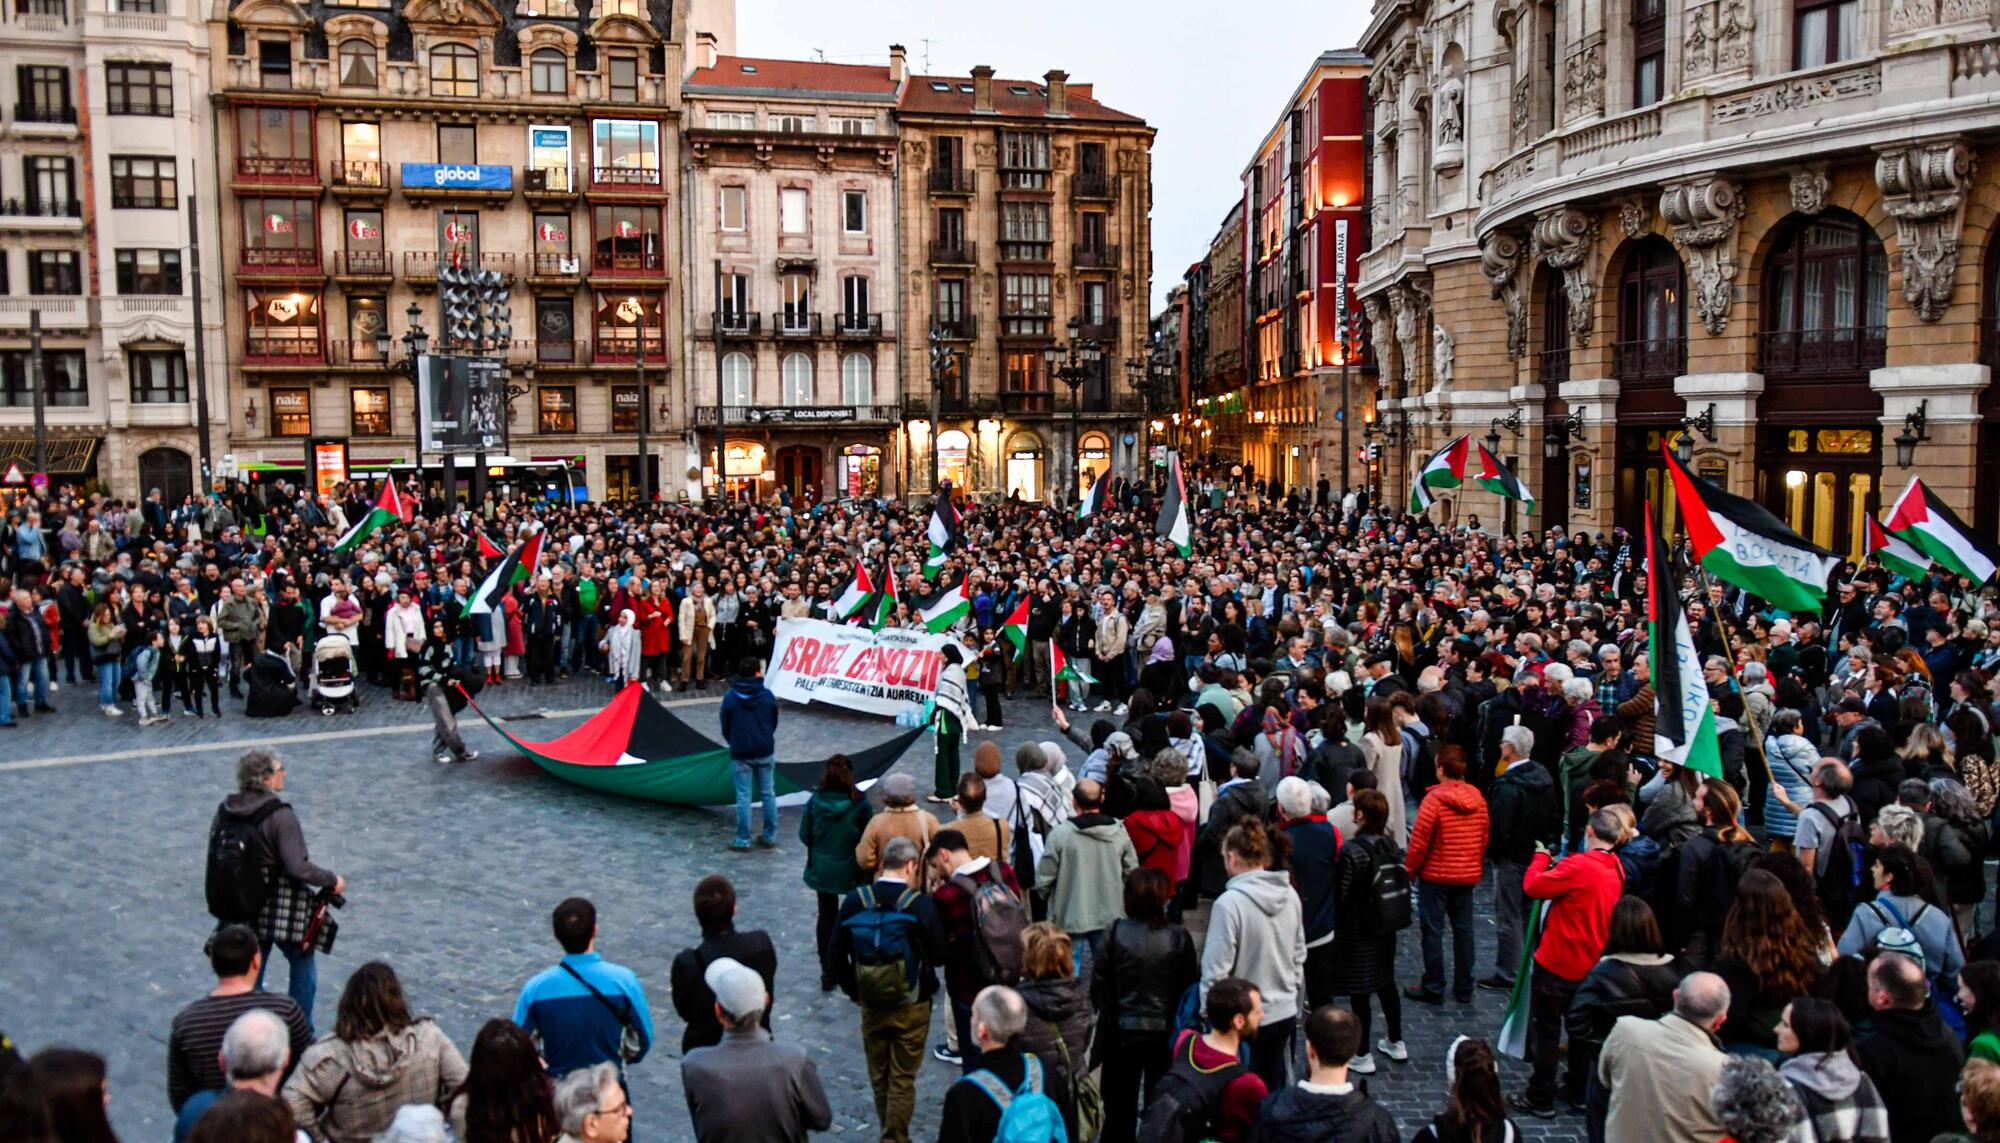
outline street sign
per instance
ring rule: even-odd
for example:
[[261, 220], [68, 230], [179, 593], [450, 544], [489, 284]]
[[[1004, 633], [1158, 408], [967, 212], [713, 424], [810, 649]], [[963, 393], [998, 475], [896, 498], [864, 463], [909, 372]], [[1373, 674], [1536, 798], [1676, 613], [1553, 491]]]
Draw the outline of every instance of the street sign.
[[48, 474], [44, 472], [35, 472], [30, 479], [30, 485], [37, 495], [46, 495], [50, 483]]
[[5, 472], [4, 477], [0, 477], [0, 481], [8, 485], [21, 485], [27, 483], [26, 476], [19, 462], [10, 462]]

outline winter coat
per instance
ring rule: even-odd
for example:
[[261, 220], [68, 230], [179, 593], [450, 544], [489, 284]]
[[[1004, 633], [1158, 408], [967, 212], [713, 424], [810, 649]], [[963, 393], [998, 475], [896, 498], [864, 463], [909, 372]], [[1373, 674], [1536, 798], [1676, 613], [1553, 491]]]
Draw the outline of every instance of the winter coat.
[[1290, 864], [1293, 884], [1300, 898], [1304, 925], [1309, 948], [1332, 938], [1335, 918], [1334, 890], [1338, 855], [1343, 840], [1338, 830], [1322, 814], [1290, 821], [1281, 828], [1292, 844]]
[[1082, 814], [1052, 829], [1036, 869], [1036, 888], [1048, 899], [1048, 919], [1074, 936], [1103, 930], [1122, 914], [1124, 877], [1140, 864], [1130, 836], [1119, 822], [1103, 814]]
[[[604, 639], [607, 656], [607, 674], [614, 680], [631, 680], [637, 678], [641, 666], [642, 650], [642, 635], [636, 624], [629, 626], [620, 624], [611, 628]], [[625, 616], [637, 617], [629, 608], [620, 612], [621, 618]]]
[[724, 697], [720, 711], [721, 728], [728, 743], [732, 759], [746, 761], [768, 760], [773, 757], [779, 712], [776, 699], [758, 676], [732, 677], [728, 694]]
[[407, 1104], [441, 1106], [464, 1080], [468, 1069], [464, 1058], [431, 1018], [425, 1017], [401, 1029], [354, 1043], [328, 1037], [306, 1049], [280, 1093], [298, 1125], [310, 1127], [315, 1137], [331, 1143], [366, 1143], [389, 1126], [399, 1108]]
[[1495, 860], [1524, 866], [1533, 855], [1536, 841], [1553, 844], [1557, 836], [1554, 783], [1547, 769], [1531, 760], [1519, 760], [1493, 781], [1489, 798], [1489, 855]]
[[1961, 1129], [1959, 1097], [1956, 1088], [1965, 1053], [1961, 1044], [1940, 1017], [1934, 1004], [1928, 1001], [1921, 1010], [1894, 1009], [1873, 1012], [1868, 1033], [1856, 1039], [1855, 1050], [1862, 1070], [1871, 1079], [1877, 1092], [1894, 1093], [1888, 1109], [1889, 1135], [1894, 1140], [1930, 1140], [1937, 1134]]
[[1946, 910], [1930, 905], [1919, 897], [1881, 893], [1873, 900], [1856, 907], [1837, 943], [1838, 952], [1843, 956], [1856, 955], [1875, 942], [1882, 930], [1892, 925], [1897, 911], [1916, 937], [1924, 958], [1926, 972], [1934, 980], [1952, 980], [1965, 965], [1965, 957], [1951, 917]]
[[[420, 609], [413, 604], [407, 611], [398, 607], [388, 608], [384, 637], [384, 644], [388, 657], [393, 660], [414, 658], [420, 653], [428, 631]], [[414, 653], [407, 647], [410, 639], [415, 639], [417, 649]]]
[[1604, 1042], [1619, 1017], [1632, 1016], [1652, 1021], [1672, 1009], [1672, 994], [1686, 968], [1668, 954], [1622, 953], [1603, 957], [1592, 967], [1575, 994], [1564, 1017], [1571, 1057], [1585, 1073], [1593, 1069]]
[[[1090, 1001], [1088, 983], [1073, 976], [1036, 980], [1023, 980], [1014, 986], [1027, 1008], [1027, 1023], [1013, 1041], [1013, 1046], [1039, 1056], [1049, 1076], [1062, 1076], [1064, 1086], [1073, 1090], [1073, 1076], [1091, 1070], [1088, 1054], [1095, 1017]], [[1065, 1050], [1071, 1066], [1065, 1067]]]
[[1889, 1114], [1873, 1081], [1863, 1073], [1846, 1051], [1821, 1053], [1804, 1053], [1785, 1060], [1777, 1070], [1792, 1086], [1805, 1112], [1804, 1143], [1890, 1143]]
[[1611, 911], [1623, 892], [1623, 871], [1616, 857], [1602, 850], [1569, 855], [1555, 865], [1548, 853], [1537, 854], [1524, 874], [1523, 891], [1528, 898], [1552, 901], [1543, 926], [1543, 935], [1534, 956], [1536, 965], [1565, 980], [1581, 980], [1595, 964], [1608, 937]]
[[882, 847], [894, 837], [908, 837], [918, 848], [919, 853], [927, 851], [931, 840], [941, 828], [935, 816], [914, 806], [889, 806], [869, 819], [854, 850], [855, 862], [864, 870], [872, 873], [878, 869]]
[[1387, 835], [1401, 847], [1407, 843], [1408, 832], [1401, 774], [1402, 747], [1386, 745], [1375, 732], [1370, 731], [1363, 736], [1360, 745], [1369, 766], [1378, 780], [1378, 789], [1388, 802]]
[[[1794, 803], [1803, 808], [1812, 798], [1810, 778], [1821, 757], [1818, 747], [1800, 734], [1766, 737], [1764, 745], [1764, 754], [1772, 776]], [[1790, 838], [1796, 831], [1797, 815], [1783, 806], [1767, 788], [1764, 805], [1764, 823], [1768, 836]]]
[[1586, 746], [1589, 742], [1591, 726], [1602, 713], [1595, 697], [1586, 699], [1570, 709], [1565, 749], [1573, 749]]
[[1173, 880], [1179, 858], [1184, 831], [1188, 828], [1179, 814], [1169, 807], [1133, 810], [1124, 817], [1123, 823], [1138, 856], [1139, 864], [1145, 867], [1159, 869]]
[[1738, 883], [1760, 851], [1753, 841], [1723, 842], [1716, 826], [1707, 826], [1681, 846], [1674, 861], [1675, 889], [1672, 906], [1664, 920], [1668, 946], [1686, 951], [1690, 938], [1703, 933], [1712, 940], [1707, 947], [1711, 954], [1720, 938], [1723, 924], [1735, 902]]
[[867, 881], [867, 875], [856, 860], [856, 849], [873, 814], [873, 807], [865, 797], [851, 798], [845, 794], [821, 791], [814, 794], [807, 804], [799, 825], [799, 839], [807, 850], [807, 862], [803, 880], [814, 892], [844, 895]]
[[[1192, 938], [1181, 925], [1169, 924], [1156, 927], [1128, 918], [1120, 918], [1107, 930], [1102, 950], [1092, 962], [1091, 1000], [1104, 1023], [1120, 1031], [1165, 1032], [1172, 1028], [1181, 996], [1199, 979], [1198, 958]], [[1112, 1038], [1100, 1035], [1100, 1045]]]
[[1678, 782], [1664, 782], [1641, 817], [1640, 828], [1647, 836], [1654, 838], [1663, 848], [1676, 848], [1699, 830], [1699, 819], [1692, 801]]
[[1358, 1087], [1340, 1094], [1310, 1090], [1295, 1084], [1266, 1096], [1258, 1121], [1249, 1136], [1250, 1143], [1400, 1143], [1395, 1117]]
[[713, 596], [704, 595], [699, 601], [690, 596], [681, 601], [676, 620], [679, 637], [683, 644], [691, 640], [697, 627], [705, 627], [712, 633], [716, 626], [716, 610]]
[[671, 602], [666, 600], [655, 600], [649, 596], [641, 596], [635, 600], [632, 608], [641, 634], [641, 653], [646, 656], [665, 654], [671, 649], [672, 635], [673, 608]]
[[1642, 685], [1632, 698], [1618, 705], [1616, 711], [1626, 729], [1624, 741], [1633, 754], [1646, 757], [1653, 756], [1654, 748], [1656, 695], [1651, 682]]
[[500, 608], [504, 616], [505, 642], [503, 654], [517, 657], [525, 655], [526, 649], [525, 629], [522, 614], [522, 606], [518, 597], [513, 591], [502, 596]]
[[1451, 886], [1466, 886], [1479, 884], [1489, 832], [1488, 805], [1478, 790], [1464, 781], [1446, 781], [1433, 788], [1422, 801], [1411, 835], [1405, 862], [1412, 880]]
[[1379, 865], [1403, 860], [1400, 848], [1384, 835], [1362, 835], [1346, 840], [1336, 861], [1335, 886], [1334, 994], [1343, 995], [1371, 993], [1394, 985], [1396, 934], [1378, 932], [1373, 886], [1374, 873]]
[[1227, 878], [1221, 859], [1220, 842], [1238, 821], [1266, 819], [1269, 809], [1269, 795], [1258, 780], [1231, 781], [1218, 791], [1207, 821], [1197, 837], [1195, 856], [1201, 878], [1200, 889], [1203, 894], [1212, 897], [1222, 892]]
[[1201, 963], [1203, 990], [1227, 976], [1241, 978], [1256, 986], [1263, 999], [1265, 1018], [1274, 1022], [1298, 1016], [1307, 954], [1300, 900], [1283, 871], [1255, 870], [1234, 875], [1213, 905]]
[[1897, 788], [1906, 775], [1901, 759], [1893, 755], [1867, 763], [1857, 763], [1853, 768], [1853, 785], [1849, 794], [1859, 810], [1864, 825], [1872, 824], [1881, 808], [1897, 801]]

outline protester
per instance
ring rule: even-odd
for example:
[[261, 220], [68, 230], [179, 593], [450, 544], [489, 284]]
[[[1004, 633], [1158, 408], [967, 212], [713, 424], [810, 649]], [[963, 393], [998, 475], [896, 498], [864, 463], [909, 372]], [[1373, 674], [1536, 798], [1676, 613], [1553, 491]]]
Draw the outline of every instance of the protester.
[[851, 760], [844, 754], [835, 754], [826, 761], [819, 786], [800, 819], [799, 839], [808, 852], [803, 881], [817, 896], [818, 907], [815, 946], [820, 958], [820, 991], [831, 992], [836, 986], [835, 962], [831, 954], [832, 936], [842, 897], [866, 881], [866, 873], [856, 860], [856, 851], [874, 811], [870, 802], [856, 786]]
[[1900, 953], [1882, 953], [1868, 963], [1867, 998], [1870, 1009], [1869, 1030], [1855, 1041], [1855, 1055], [1886, 1105], [1891, 1139], [1926, 1139], [1960, 1127], [1953, 1091], [1965, 1050], [1938, 1014], [1922, 965]]
[[[193, 1136], [214, 1106], [235, 1091], [252, 1092], [273, 1100], [295, 1055], [295, 1036], [272, 1010], [251, 1008], [234, 1019], [219, 1039], [212, 1063], [224, 1078], [224, 1086], [201, 1089], [179, 1106], [173, 1136], [176, 1143], [184, 1143]], [[277, 1103], [285, 1129], [278, 1138], [288, 1141], [305, 1139], [282, 1103]], [[209, 1126], [205, 1131], [219, 1131], [221, 1122]], [[219, 1118], [229, 1118], [226, 1109]]]
[[1258, 1120], [1268, 1087], [1243, 1059], [1243, 1050], [1256, 1035], [1262, 1018], [1261, 998], [1255, 986], [1240, 979], [1225, 978], [1209, 985], [1201, 1003], [1207, 1031], [1181, 1031], [1173, 1044], [1171, 1062], [1148, 1102], [1137, 1136], [1141, 1143], [1202, 1143], [1211, 1139], [1226, 1143], [1245, 1143]]
[[1292, 1045], [1299, 1018], [1307, 951], [1299, 897], [1284, 872], [1271, 868], [1273, 855], [1270, 837], [1261, 822], [1245, 821], [1233, 826], [1221, 844], [1229, 878], [1225, 890], [1215, 901], [1202, 953], [1201, 972], [1204, 989], [1225, 978], [1244, 979], [1254, 986], [1262, 999], [1262, 1018], [1251, 1044], [1250, 1066], [1271, 1090], [1282, 1088], [1289, 1082]]
[[[1529, 1012], [1528, 1041], [1532, 1073], [1526, 1093], [1509, 1100], [1513, 1108], [1542, 1119], [1553, 1116], [1558, 1048], [1563, 1016], [1608, 939], [1612, 909], [1622, 893], [1624, 877], [1617, 858], [1610, 853], [1622, 830], [1616, 816], [1600, 809], [1588, 821], [1583, 850], [1555, 864], [1543, 846], [1525, 874], [1523, 887], [1527, 897], [1551, 902], [1534, 959]], [[1570, 1103], [1580, 1105], [1585, 1095], [1585, 1075], [1571, 1062], [1563, 1092]]]
[[537, 1037], [550, 1073], [559, 1078], [572, 1071], [606, 1062], [621, 1065], [639, 1062], [654, 1043], [654, 1026], [644, 990], [634, 972], [605, 960], [597, 950], [599, 931], [595, 906], [585, 898], [569, 898], [558, 904], [552, 915], [552, 929], [564, 955], [558, 963], [528, 979], [515, 1005], [512, 1021]]
[[721, 727], [728, 744], [735, 777], [736, 807], [736, 833], [729, 847], [738, 851], [751, 848], [751, 801], [754, 794], [762, 799], [763, 828], [755, 843], [762, 848], [771, 848], [776, 841], [778, 810], [775, 788], [775, 738], [779, 714], [776, 699], [764, 685], [762, 664], [754, 658], [740, 660], [720, 708]]
[[681, 1078], [698, 1143], [761, 1143], [768, 1140], [803, 1141], [809, 1132], [823, 1131], [832, 1125], [833, 1115], [813, 1061], [798, 1044], [778, 1042], [764, 1032], [762, 1023], [771, 1008], [763, 974], [725, 955], [709, 961], [702, 978], [712, 998], [712, 1016], [724, 1031], [719, 1042], [690, 1049], [681, 1063]]
[[1447, 919], [1452, 931], [1453, 951], [1452, 997], [1461, 1005], [1472, 1002], [1475, 943], [1473, 937], [1473, 891], [1480, 881], [1489, 832], [1488, 804], [1477, 788], [1465, 781], [1467, 766], [1464, 750], [1453, 744], [1439, 750], [1436, 761], [1440, 783], [1424, 796], [1411, 831], [1406, 866], [1417, 887], [1424, 964], [1422, 984], [1404, 990], [1404, 997], [1421, 1003], [1442, 1004], [1445, 990], [1443, 947]]
[[255, 932], [243, 924], [229, 924], [218, 930], [209, 940], [208, 957], [218, 983], [208, 994], [185, 1007], [174, 1018], [168, 1041], [167, 1098], [177, 1112], [183, 1111], [194, 1095], [224, 1088], [226, 1063], [218, 1061], [227, 1034], [247, 1011], [269, 1011], [287, 1035], [287, 1059], [297, 1059], [311, 1043], [311, 1030], [303, 1012], [291, 997], [261, 991], [255, 983], [262, 970], [260, 946]]
[[554, 1085], [542, 1063], [533, 1040], [518, 1024], [498, 1018], [486, 1021], [475, 1038], [464, 1080], [446, 1103], [452, 1133], [465, 1143], [522, 1143], [552, 1139], [560, 1130], [554, 1103]]
[[[1022, 930], [1022, 976], [1015, 990], [1026, 1007], [1028, 1020], [1017, 1040], [1022, 1049], [1039, 1057], [1045, 1073], [1057, 1078], [1073, 1100], [1082, 1100], [1084, 1087], [1096, 1088], [1097, 1080], [1089, 1075], [1089, 1053], [1095, 1022], [1087, 983], [1077, 977], [1071, 939], [1062, 930], [1046, 922], [1036, 922]], [[1078, 1121], [1079, 1109], [1075, 1103], [1067, 1111], [1071, 1121]]]
[[680, 1048], [684, 1054], [722, 1041], [725, 1027], [715, 1013], [716, 1000], [707, 982], [708, 967], [724, 957], [752, 969], [761, 977], [768, 1006], [762, 1020], [768, 1028], [770, 1003], [774, 1003], [777, 956], [769, 935], [761, 930], [736, 930], [734, 923], [738, 910], [735, 886], [724, 876], [711, 875], [699, 881], [693, 893], [693, 912], [703, 936], [699, 944], [678, 953], [671, 967], [672, 996], [676, 1011], [685, 1024]]
[[1394, 1117], [1349, 1080], [1349, 1065], [1361, 1046], [1360, 1025], [1352, 1013], [1330, 1005], [1313, 1010], [1303, 1022], [1308, 1075], [1297, 1084], [1273, 1091], [1261, 1106], [1258, 1124], [1250, 1138], [1257, 1143], [1313, 1143], [1330, 1139], [1345, 1143], [1400, 1143]]
[[461, 1086], [467, 1075], [467, 1063], [431, 1017], [412, 1016], [396, 973], [383, 962], [368, 962], [354, 972], [343, 991], [333, 1035], [312, 1045], [301, 1057], [281, 1092], [299, 1127], [330, 1143], [365, 1143], [390, 1125], [398, 1109], [409, 1103], [440, 1105]]
[[1184, 928], [1167, 920], [1167, 910], [1172, 891], [1171, 881], [1157, 869], [1141, 867], [1126, 876], [1124, 891], [1124, 915], [1108, 928], [1102, 953], [1094, 963], [1089, 993], [1099, 1023], [1095, 1060], [1102, 1065], [1103, 1143], [1131, 1143], [1137, 1125], [1142, 1083], [1145, 1103], [1150, 1103], [1169, 1062], [1175, 1011], [1182, 995], [1200, 979], [1195, 945]]
[[1711, 1098], [1711, 1109], [1727, 1133], [1724, 1137], [1737, 1143], [1780, 1143], [1793, 1137], [1804, 1116], [1797, 1095], [1767, 1060], [1754, 1057], [1733, 1057], [1726, 1061]]
[[1368, 1037], [1371, 1025], [1370, 997], [1382, 1008], [1386, 1034], [1375, 1046], [1394, 1059], [1394, 1051], [1403, 1041], [1401, 997], [1394, 980], [1397, 933], [1410, 922], [1407, 907], [1400, 916], [1386, 916], [1375, 885], [1382, 870], [1402, 867], [1404, 854], [1387, 833], [1388, 803], [1379, 790], [1365, 789], [1354, 795], [1356, 835], [1341, 847], [1335, 871], [1335, 926], [1333, 988], [1337, 994], [1346, 996], [1360, 1023], [1362, 1052], [1351, 1064], [1357, 1074], [1372, 1075], [1376, 1069]]
[[1682, 964], [1666, 952], [1654, 913], [1642, 897], [1620, 897], [1612, 912], [1608, 933], [1599, 961], [1590, 969], [1570, 1003], [1564, 1018], [1570, 1065], [1585, 1075], [1585, 1114], [1600, 1138], [1606, 1109], [1606, 1090], [1598, 1079], [1596, 1065], [1607, 1037], [1621, 1016], [1656, 1019], [1670, 1010], [1673, 990], [1685, 974]]
[[891, 774], [881, 782], [883, 797], [882, 811], [870, 817], [854, 850], [855, 862], [865, 872], [875, 872], [880, 868], [884, 849], [891, 840], [899, 837], [909, 840], [920, 853], [927, 850], [941, 827], [936, 817], [927, 811], [916, 807], [916, 781], [908, 774]]
[[1604, 1137], [1609, 1140], [1647, 1139], [1673, 1143], [1711, 1143], [1725, 1132], [1710, 1102], [1726, 1059], [1715, 1034], [1726, 1022], [1730, 999], [1726, 983], [1713, 974], [1698, 972], [1685, 977], [1673, 994], [1672, 1011], [1652, 1021], [1635, 1015], [1621, 1016], [1606, 1039], [1598, 1065], [1598, 1076], [1609, 1093]]
[[1777, 1026], [1777, 1050], [1786, 1056], [1778, 1071], [1793, 1087], [1814, 1143], [1888, 1143], [1889, 1121], [1882, 1099], [1869, 1076], [1861, 1072], [1855, 1058], [1849, 1026], [1837, 1007], [1824, 1000], [1802, 996], [1789, 1003]]
[[994, 1141], [1001, 1117], [1011, 1102], [1032, 1093], [1048, 1098], [1060, 1109], [1064, 1138], [1076, 1138], [1073, 1095], [1060, 1076], [1044, 1069], [1038, 1056], [1025, 1050], [1018, 1042], [1028, 1020], [1027, 1006], [1013, 989], [994, 984], [981, 990], [972, 1004], [968, 1053], [979, 1061], [978, 1068], [967, 1073], [946, 1091], [938, 1137], [941, 1143], [988, 1143]]
[[945, 934], [933, 901], [921, 891], [918, 846], [907, 837], [894, 836], [881, 846], [877, 878], [859, 887], [843, 901], [834, 931], [832, 956], [840, 989], [862, 1007], [861, 1035], [882, 1143], [908, 1143], [915, 1098], [914, 1087], [931, 1021], [932, 999], [938, 987], [936, 968], [948, 958]]
[[1074, 815], [1052, 829], [1036, 868], [1035, 889], [1047, 899], [1049, 919], [1067, 932], [1076, 945], [1080, 974], [1087, 975], [1107, 927], [1120, 915], [1124, 877], [1140, 864], [1131, 837], [1118, 821], [1103, 812], [1103, 789], [1097, 782], [1086, 780], [1078, 782], [1073, 791]]
[[555, 1102], [563, 1133], [560, 1143], [623, 1143], [630, 1137], [633, 1108], [619, 1080], [617, 1069], [612, 1063], [601, 1063], [570, 1072], [557, 1082]]
[[989, 984], [1017, 982], [1023, 967], [1021, 935], [1027, 926], [1021, 886], [1010, 867], [986, 857], [973, 857], [964, 834], [952, 828], [937, 833], [928, 856], [935, 908], [945, 938], [945, 979], [958, 1046], [956, 1057], [947, 1047], [933, 1055], [970, 1073], [978, 1064], [971, 1032], [971, 1003]]

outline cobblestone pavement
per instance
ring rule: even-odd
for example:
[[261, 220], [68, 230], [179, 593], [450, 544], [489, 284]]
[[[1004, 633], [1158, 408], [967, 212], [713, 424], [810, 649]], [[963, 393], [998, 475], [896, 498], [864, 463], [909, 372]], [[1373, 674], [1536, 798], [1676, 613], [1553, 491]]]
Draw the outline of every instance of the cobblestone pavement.
[[[163, 1139], [172, 1123], [164, 1092], [164, 1048], [172, 1013], [212, 984], [200, 947], [209, 927], [201, 887], [204, 834], [216, 801], [231, 789], [234, 757], [253, 743], [277, 743], [290, 768], [286, 797], [300, 812], [315, 860], [350, 880], [337, 951], [321, 958], [316, 1027], [329, 1028], [343, 980], [361, 962], [378, 957], [397, 967], [416, 1011], [433, 1014], [466, 1051], [483, 1020], [510, 1014], [519, 985], [556, 956], [547, 914], [561, 897], [586, 894], [599, 906], [604, 954], [634, 968], [648, 987], [662, 1043], [633, 1073], [640, 1139], [690, 1138], [678, 1077], [679, 1029], [667, 990], [671, 958], [698, 935], [688, 900], [698, 878], [720, 870], [737, 882], [742, 926], [770, 929], [780, 953], [775, 1031], [810, 1048], [836, 1110], [835, 1137], [872, 1138], [872, 1106], [851, 1003], [817, 991], [812, 899], [799, 880], [803, 862], [793, 810], [785, 812], [777, 851], [730, 854], [728, 811], [673, 808], [598, 795], [546, 776], [475, 719], [462, 725], [482, 760], [456, 768], [428, 760], [428, 722], [421, 710], [367, 686], [359, 713], [329, 718], [304, 712], [276, 721], [182, 719], [145, 730], [97, 714], [94, 691], [67, 687], [55, 696], [60, 712], [0, 733], [0, 861], [8, 886], [0, 901], [0, 1020], [25, 1051], [64, 1042], [103, 1052], [111, 1061], [112, 1120], [125, 1139]], [[1368, 1086], [1411, 1134], [1443, 1105], [1443, 1052], [1457, 1034], [1495, 1035], [1504, 998], [1482, 990], [1474, 1007], [1405, 1005], [1408, 1064], [1383, 1062]], [[495, 715], [559, 714], [517, 724], [523, 738], [553, 738], [608, 698], [602, 685], [577, 681], [547, 689], [505, 684], [481, 696]], [[897, 733], [888, 720], [787, 705], [780, 725], [780, 758], [871, 746]], [[1009, 727], [995, 736], [1007, 761], [1021, 742], [1055, 737], [1044, 704], [1009, 702]], [[917, 1138], [932, 1139], [950, 1070], [930, 1060], [919, 1078]], [[716, 737], [717, 692], [674, 698], [680, 716]], [[1578, 1119], [1522, 1123], [1527, 1139], [1581, 1139]], [[1490, 896], [1480, 894], [1480, 968], [1492, 957]], [[900, 763], [926, 786], [932, 758], [921, 743]], [[1415, 930], [1402, 940], [1402, 981], [1418, 976]], [[1507, 1089], [1520, 1089], [1525, 1071], [1507, 1060]]]

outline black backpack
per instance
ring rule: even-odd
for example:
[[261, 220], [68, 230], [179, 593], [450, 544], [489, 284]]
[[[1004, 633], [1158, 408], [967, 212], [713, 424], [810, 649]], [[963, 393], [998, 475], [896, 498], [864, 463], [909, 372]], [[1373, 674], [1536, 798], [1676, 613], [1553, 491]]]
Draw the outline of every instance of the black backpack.
[[1864, 855], [1867, 837], [1858, 812], [1852, 811], [1841, 817], [1824, 802], [1815, 802], [1807, 807], [1808, 812], [1818, 812], [1834, 827], [1825, 847], [1824, 866], [1815, 876], [1816, 891], [1831, 921], [1843, 926], [1859, 901], [1862, 876], [1866, 868]]
[[1392, 845], [1385, 851], [1380, 844], [1372, 846], [1372, 855], [1377, 860], [1369, 883], [1375, 911], [1375, 935], [1387, 935], [1408, 928], [1413, 920], [1411, 888], [1407, 870], [1402, 860], [1397, 859]]
[[1437, 743], [1434, 735], [1419, 733], [1405, 726], [1402, 733], [1416, 739], [1416, 753], [1410, 764], [1408, 794], [1412, 800], [1421, 798], [1424, 793], [1438, 784], [1437, 759]]
[[1151, 1101], [1147, 1104], [1136, 1135], [1137, 1143], [1197, 1143], [1214, 1138], [1216, 1115], [1221, 1105], [1221, 1093], [1236, 1077], [1247, 1070], [1248, 1044], [1243, 1045], [1236, 1061], [1208, 1072], [1193, 1065], [1194, 1044], [1201, 1034], [1196, 1030], [1185, 1031], [1175, 1047], [1173, 1061], [1157, 1083]]
[[220, 923], [253, 924], [260, 915], [268, 892], [268, 871], [258, 858], [257, 834], [262, 822], [287, 804], [272, 798], [247, 815], [231, 810], [226, 803], [219, 807], [211, 828], [206, 861], [205, 892], [209, 911]]

